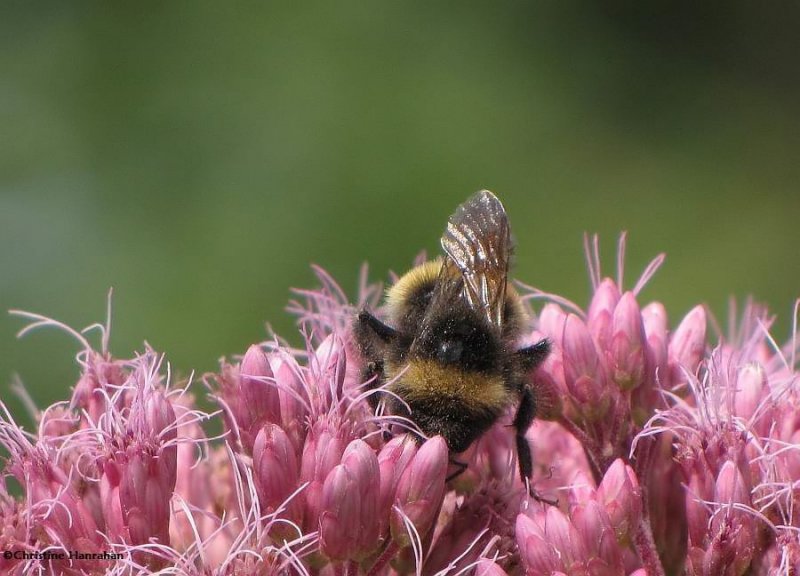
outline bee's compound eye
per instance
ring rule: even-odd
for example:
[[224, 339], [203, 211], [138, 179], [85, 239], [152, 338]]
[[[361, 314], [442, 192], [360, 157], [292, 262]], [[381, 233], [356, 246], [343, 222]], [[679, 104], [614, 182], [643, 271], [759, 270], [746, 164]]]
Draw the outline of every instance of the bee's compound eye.
[[464, 342], [458, 339], [444, 339], [439, 345], [437, 352], [437, 359], [444, 364], [452, 364], [460, 362], [461, 360], [464, 348]]

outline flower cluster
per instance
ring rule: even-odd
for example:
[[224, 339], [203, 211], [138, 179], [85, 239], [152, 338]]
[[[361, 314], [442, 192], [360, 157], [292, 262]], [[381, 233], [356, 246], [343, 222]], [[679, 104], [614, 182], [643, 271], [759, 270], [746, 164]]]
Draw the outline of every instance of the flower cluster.
[[578, 474], [568, 492], [568, 511], [565, 515], [558, 507], [532, 508], [518, 516], [516, 525], [520, 553], [530, 575], [548, 575], [556, 573], [573, 574], [626, 574], [639, 564], [629, 547], [641, 517], [641, 493], [637, 478], [632, 469], [620, 459], [614, 462], [596, 489], [592, 480]]
[[[800, 571], [800, 515], [793, 512], [800, 496], [800, 386], [797, 373], [797, 328], [787, 346], [776, 344], [769, 332], [771, 321], [764, 310], [750, 303], [726, 336], [709, 337], [707, 310], [696, 306], [671, 331], [665, 307], [657, 302], [640, 304], [640, 293], [663, 259], [657, 257], [630, 291], [623, 288], [624, 237], [619, 247], [617, 279], [601, 276], [597, 241], [586, 243], [593, 293], [586, 311], [559, 296], [520, 286], [525, 303], [545, 301], [520, 346], [548, 337], [553, 352], [530, 377], [540, 416], [528, 433], [536, 467], [530, 487], [519, 480], [510, 413], [456, 459], [467, 467], [460, 471], [441, 436], [419, 441], [403, 432], [414, 423], [371, 408], [370, 395], [384, 393], [363, 385], [361, 363], [349, 331], [354, 309], [366, 305], [380, 316], [381, 286], [366, 283], [366, 269], [354, 305], [328, 275], [317, 269], [320, 289], [299, 292], [289, 309], [298, 316], [305, 345], [298, 349], [277, 338], [251, 347], [239, 359], [222, 362], [218, 372], [175, 385], [161, 356], [149, 348], [131, 360], [115, 359], [109, 353], [107, 327], [102, 327], [102, 345], [96, 351], [83, 335], [43, 317], [27, 314], [31, 328], [55, 324], [79, 340], [81, 374], [70, 399], [36, 414], [37, 431], [25, 432], [1, 403], [0, 442], [7, 454], [0, 489], [0, 551], [0, 574], [178, 574], [190, 576], [269, 574], [384, 575], [694, 575], [793, 574]], [[215, 408], [209, 413], [198, 408], [192, 392], [204, 386]]]

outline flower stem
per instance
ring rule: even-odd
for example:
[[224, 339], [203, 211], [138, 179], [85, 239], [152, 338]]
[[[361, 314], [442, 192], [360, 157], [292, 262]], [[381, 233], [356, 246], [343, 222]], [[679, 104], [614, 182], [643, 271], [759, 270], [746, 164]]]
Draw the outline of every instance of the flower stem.
[[380, 555], [373, 566], [368, 570], [367, 576], [377, 576], [380, 572], [396, 554], [399, 548], [398, 544], [393, 541], [391, 541]]
[[640, 522], [634, 537], [634, 545], [645, 570], [648, 576], [664, 576], [665, 573], [658, 554], [647, 517], [644, 515]]
[[595, 442], [580, 427], [568, 418], [563, 418], [559, 420], [566, 430], [571, 434], [579, 441], [583, 449], [590, 467], [595, 483], [599, 484], [602, 479], [605, 470], [599, 461]]

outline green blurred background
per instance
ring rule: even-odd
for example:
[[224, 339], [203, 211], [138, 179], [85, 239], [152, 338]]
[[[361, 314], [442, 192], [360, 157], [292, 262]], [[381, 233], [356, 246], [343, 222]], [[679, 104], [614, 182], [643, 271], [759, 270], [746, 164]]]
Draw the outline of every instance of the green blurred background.
[[[667, 262], [642, 297], [666, 302], [673, 324], [695, 304], [703, 301], [724, 318], [729, 297], [753, 295], [779, 314], [778, 338], [786, 338], [793, 299], [800, 294], [798, 251], [800, 108], [798, 5], [793, 3], [593, 2], [562, 0], [540, 3], [318, 2], [292, 3], [6, 3], [0, 23], [0, 307], [38, 311], [79, 327], [104, 319], [107, 289], [114, 287], [113, 353], [126, 357], [148, 340], [181, 372], [214, 369], [220, 356], [238, 353], [265, 337], [265, 321], [283, 334], [293, 333], [293, 321], [284, 311], [290, 287], [315, 285], [309, 263], [322, 264], [353, 294], [360, 263], [369, 261], [375, 279], [405, 268], [422, 248], [434, 251], [449, 213], [475, 189], [492, 188], [505, 202], [517, 240], [516, 277], [584, 304], [589, 290], [581, 249], [583, 231], [601, 233], [606, 273], [612, 272], [618, 232], [629, 230], [628, 287], [652, 256], [667, 251]], [[18, 372], [40, 406], [66, 396], [77, 375], [74, 342], [51, 330], [16, 341], [21, 320], [3, 315], [0, 320], [0, 399], [9, 400], [12, 375]]]

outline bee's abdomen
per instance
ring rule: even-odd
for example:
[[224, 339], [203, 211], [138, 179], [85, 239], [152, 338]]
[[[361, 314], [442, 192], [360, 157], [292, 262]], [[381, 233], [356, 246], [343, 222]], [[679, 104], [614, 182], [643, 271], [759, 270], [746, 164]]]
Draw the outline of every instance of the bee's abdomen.
[[[410, 362], [401, 372], [399, 377], [390, 387], [391, 391], [401, 397], [411, 410], [410, 416], [427, 436], [442, 435], [454, 452], [463, 451], [495, 422], [512, 399], [501, 376], [460, 370], [442, 365], [435, 361], [418, 359]], [[390, 401], [392, 413], [406, 414], [405, 408], [399, 401]]]
[[398, 377], [390, 386], [390, 390], [402, 398], [411, 408], [411, 418], [420, 425], [427, 434], [438, 433], [446, 436], [445, 430], [461, 421], [467, 422], [477, 430], [483, 430], [496, 420], [512, 399], [502, 377], [498, 374], [489, 374], [467, 371], [443, 365], [434, 360], [414, 359], [401, 369], [391, 364], [387, 365], [389, 380], [394, 373]]
[[[501, 374], [489, 374], [461, 369], [444, 365], [434, 360], [420, 359], [414, 359], [404, 368], [397, 385], [402, 387], [405, 398], [413, 399], [429, 397], [433, 395], [440, 395], [454, 397], [465, 397], [470, 399], [480, 406], [492, 406], [505, 403], [506, 388]], [[388, 369], [393, 373], [398, 374], [402, 371], [392, 366]]]

